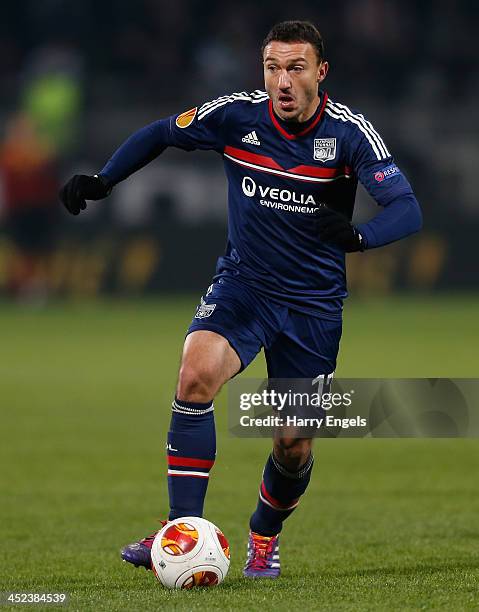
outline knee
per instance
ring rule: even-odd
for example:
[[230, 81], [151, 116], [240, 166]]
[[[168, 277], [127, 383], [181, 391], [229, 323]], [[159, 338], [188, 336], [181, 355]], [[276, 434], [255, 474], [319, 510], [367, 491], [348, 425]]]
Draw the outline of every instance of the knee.
[[210, 402], [214, 397], [217, 390], [217, 382], [212, 370], [200, 364], [193, 364], [185, 361], [180, 367], [177, 390], [177, 398], [184, 401], [199, 402]]
[[311, 440], [307, 439], [296, 439], [280, 438], [274, 442], [274, 454], [276, 458], [287, 470], [296, 471], [307, 461], [311, 451]]

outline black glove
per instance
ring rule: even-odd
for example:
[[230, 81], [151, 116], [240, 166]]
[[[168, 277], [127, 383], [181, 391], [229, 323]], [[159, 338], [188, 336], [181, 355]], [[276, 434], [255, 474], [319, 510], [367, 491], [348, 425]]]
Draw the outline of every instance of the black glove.
[[80, 212], [86, 208], [86, 200], [97, 200], [105, 198], [111, 193], [112, 187], [106, 178], [98, 175], [91, 176], [83, 175], [74, 175], [61, 189], [59, 193], [59, 198], [70, 213], [77, 216]]
[[355, 226], [349, 220], [345, 215], [324, 206], [321, 206], [316, 214], [319, 221], [318, 231], [321, 241], [332, 244], [347, 252], [363, 251], [365, 247], [362, 237]]

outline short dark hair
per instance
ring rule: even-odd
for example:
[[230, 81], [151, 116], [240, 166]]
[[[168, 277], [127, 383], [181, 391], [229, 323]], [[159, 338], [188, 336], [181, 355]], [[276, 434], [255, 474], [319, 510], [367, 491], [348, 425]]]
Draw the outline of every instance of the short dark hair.
[[310, 43], [313, 47], [316, 53], [319, 62], [324, 59], [324, 44], [322, 36], [317, 28], [311, 22], [307, 21], [292, 20], [278, 23], [273, 26], [262, 43], [261, 52], [263, 57], [266, 46], [272, 41], [287, 42], [295, 42]]

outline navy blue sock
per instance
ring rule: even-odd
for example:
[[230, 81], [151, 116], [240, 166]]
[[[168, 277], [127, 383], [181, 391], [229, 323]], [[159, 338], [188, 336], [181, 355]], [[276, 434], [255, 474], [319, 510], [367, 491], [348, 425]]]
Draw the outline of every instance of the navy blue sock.
[[186, 516], [202, 516], [210, 469], [214, 465], [216, 450], [216, 441], [213, 402], [203, 403], [197, 403], [182, 401], [175, 398], [172, 407], [172, 415], [168, 437], [167, 450], [168, 472], [168, 484], [170, 507], [169, 520]]
[[290, 472], [283, 467], [271, 453], [266, 463], [260, 488], [257, 507], [250, 520], [250, 527], [253, 532], [266, 536], [277, 535], [281, 531], [283, 522], [294, 510], [299, 503], [299, 499], [306, 489], [309, 483], [314, 459], [311, 455], [305, 464], [296, 472]]

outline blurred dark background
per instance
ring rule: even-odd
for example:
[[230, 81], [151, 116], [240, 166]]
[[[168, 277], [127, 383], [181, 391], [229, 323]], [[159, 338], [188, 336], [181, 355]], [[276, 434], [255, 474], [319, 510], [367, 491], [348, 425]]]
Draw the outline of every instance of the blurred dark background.
[[[293, 7], [271, 2], [199, 2], [192, 0], [104, 0], [75, 2], [68, 0], [3, 2], [0, 27], [0, 295], [41, 302], [50, 296], [200, 291], [207, 285], [226, 239], [226, 186], [220, 159], [213, 154], [170, 151], [118, 187], [107, 201], [89, 204], [88, 213], [72, 219], [61, 209], [56, 196], [59, 186], [74, 173], [96, 173], [122, 141], [138, 127], [229, 92], [263, 88], [260, 43], [273, 23], [285, 19], [310, 19], [321, 29], [331, 67], [325, 86], [331, 97], [365, 113], [381, 134], [411, 182], [425, 213], [424, 232], [397, 244], [348, 259], [349, 284], [353, 293], [390, 292], [404, 289], [425, 292], [477, 289], [478, 274], [474, 247], [479, 230], [475, 177], [479, 157], [478, 140], [479, 54], [477, 39], [479, 5], [475, 2], [374, 0], [347, 0], [341, 3], [296, 1]], [[360, 189], [355, 219], [367, 219], [375, 213], [375, 203]]]

